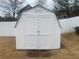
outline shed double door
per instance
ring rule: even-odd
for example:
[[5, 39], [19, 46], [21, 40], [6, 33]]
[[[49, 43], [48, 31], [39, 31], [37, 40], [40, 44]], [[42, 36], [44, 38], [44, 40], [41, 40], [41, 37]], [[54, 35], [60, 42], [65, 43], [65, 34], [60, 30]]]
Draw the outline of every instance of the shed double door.
[[24, 49], [52, 49], [53, 47], [53, 43], [52, 45], [53, 41], [52, 35], [53, 31], [53, 25], [52, 21], [53, 23], [52, 18], [51, 16], [42, 15], [34, 16], [32, 14], [32, 18], [30, 15], [30, 17], [26, 17], [25, 23], [24, 21], [23, 23], [23, 27], [22, 25], [23, 29], [23, 32], [24, 36], [23, 34], [24, 45]]

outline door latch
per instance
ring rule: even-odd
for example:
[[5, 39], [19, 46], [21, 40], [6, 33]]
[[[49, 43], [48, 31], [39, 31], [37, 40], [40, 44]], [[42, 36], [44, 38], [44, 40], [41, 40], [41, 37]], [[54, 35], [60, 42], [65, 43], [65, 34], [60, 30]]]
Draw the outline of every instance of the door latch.
[[40, 31], [37, 31], [38, 34]]

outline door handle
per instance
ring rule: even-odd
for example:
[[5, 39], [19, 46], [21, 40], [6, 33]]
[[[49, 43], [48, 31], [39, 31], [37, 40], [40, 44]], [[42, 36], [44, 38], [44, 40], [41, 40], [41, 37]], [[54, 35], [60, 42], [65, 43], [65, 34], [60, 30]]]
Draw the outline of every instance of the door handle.
[[40, 31], [37, 31], [38, 34]]

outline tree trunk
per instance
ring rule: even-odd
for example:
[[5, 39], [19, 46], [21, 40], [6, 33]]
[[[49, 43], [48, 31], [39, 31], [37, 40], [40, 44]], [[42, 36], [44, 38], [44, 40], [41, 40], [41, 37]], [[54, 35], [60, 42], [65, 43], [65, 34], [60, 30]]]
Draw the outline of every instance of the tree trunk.
[[75, 4], [74, 9], [75, 7], [74, 14], [77, 15], [77, 0], [75, 0]]

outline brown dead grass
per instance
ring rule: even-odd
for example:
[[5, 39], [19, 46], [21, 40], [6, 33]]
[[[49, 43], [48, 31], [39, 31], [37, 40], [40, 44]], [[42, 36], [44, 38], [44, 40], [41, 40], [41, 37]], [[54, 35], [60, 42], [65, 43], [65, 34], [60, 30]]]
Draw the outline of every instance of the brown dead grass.
[[15, 41], [15, 37], [0, 37], [0, 59], [79, 59], [79, 36], [74, 33], [68, 33], [66, 34], [62, 34], [61, 45], [62, 46], [61, 49], [48, 51], [26, 51], [16, 50], [15, 45], [16, 47]]

